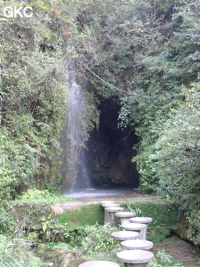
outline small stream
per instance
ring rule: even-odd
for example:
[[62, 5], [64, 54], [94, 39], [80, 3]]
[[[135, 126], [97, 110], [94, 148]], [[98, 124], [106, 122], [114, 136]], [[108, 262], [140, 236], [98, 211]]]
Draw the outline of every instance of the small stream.
[[63, 196], [75, 198], [80, 199], [89, 199], [104, 198], [123, 197], [133, 197], [133, 195], [139, 191], [136, 187], [136, 189], [125, 189], [127, 188], [121, 189], [102, 189], [89, 188], [87, 189], [79, 190], [68, 194], [64, 194]]
[[190, 266], [200, 266], [200, 248], [196, 247], [191, 243], [182, 239], [177, 235], [172, 233], [171, 237], [170, 237], [165, 240], [161, 242], [154, 243], [154, 247], [152, 251], [156, 254], [157, 251], [163, 249], [169, 254], [176, 260], [182, 263], [185, 267]]
[[[183, 264], [184, 267], [199, 267], [200, 265], [200, 248], [195, 247], [194, 245], [187, 241], [181, 239], [178, 235], [172, 233], [171, 237], [167, 238], [165, 241], [154, 243], [154, 248], [151, 250], [155, 256], [158, 250], [165, 250], [166, 253], [172, 255], [173, 259]], [[46, 250], [46, 252], [43, 251], [43, 256], [46, 262], [53, 262], [53, 266], [55, 267], [59, 267], [62, 265], [59, 265], [63, 262], [64, 258], [66, 262], [71, 259], [71, 254], [67, 247], [63, 247], [62, 249], [56, 250], [54, 251]], [[74, 262], [75, 263], [69, 266], [77, 267], [79, 265], [78, 262], [74, 261], [72, 257], [72, 262]], [[65, 265], [63, 266], [67, 266], [69, 265]]]

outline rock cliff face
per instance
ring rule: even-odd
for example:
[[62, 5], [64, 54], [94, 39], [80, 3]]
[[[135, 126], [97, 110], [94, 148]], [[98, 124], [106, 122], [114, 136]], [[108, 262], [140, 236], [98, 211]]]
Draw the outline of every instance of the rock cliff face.
[[102, 102], [98, 108], [101, 112], [99, 125], [93, 130], [87, 143], [87, 149], [86, 156], [88, 169], [90, 178], [92, 182], [93, 187], [98, 187], [102, 188], [111, 187], [130, 187], [134, 188], [138, 187], [138, 172], [137, 174], [135, 163], [132, 163], [131, 160], [134, 155], [133, 145], [137, 143], [137, 139], [134, 133], [134, 129], [132, 130], [128, 127], [125, 129], [118, 128], [118, 118], [119, 106], [110, 100], [106, 100]]

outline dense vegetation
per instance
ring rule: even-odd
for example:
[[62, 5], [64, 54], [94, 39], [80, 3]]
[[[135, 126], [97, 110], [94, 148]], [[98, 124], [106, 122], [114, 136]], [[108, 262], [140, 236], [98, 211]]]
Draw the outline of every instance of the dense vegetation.
[[76, 1], [68, 0], [46, 1], [4, 1], [0, 0], [1, 11], [8, 5], [13, 6], [28, 5], [33, 8], [33, 17], [5, 18], [1, 13], [0, 22], [1, 45], [0, 116], [0, 195], [1, 204], [16, 198], [24, 191], [30, 188], [46, 189], [52, 192], [62, 185], [62, 151], [60, 143], [61, 132], [64, 124], [68, 91], [66, 84], [68, 77], [67, 64], [72, 59], [76, 62], [79, 79], [85, 89], [85, 104], [86, 114], [84, 122], [85, 138], [98, 118], [97, 104], [101, 99], [112, 98], [121, 108], [119, 115], [119, 127], [132, 126], [138, 137], [137, 156], [133, 158], [137, 165], [140, 176], [140, 187], [143, 192], [156, 192], [159, 196], [177, 201], [185, 212], [190, 226], [187, 234], [195, 244], [200, 244], [200, 201], [200, 169], [199, 140], [200, 124], [200, 83], [198, 79], [198, 73], [200, 69], [200, 25], [199, 16], [200, 4], [198, 0], [144, 0]]
[[188, 233], [192, 241], [199, 244], [199, 197], [200, 193], [199, 166], [199, 127], [200, 123], [199, 114], [199, 86], [198, 73], [200, 69], [199, 44], [200, 37], [199, 6], [199, 1], [148, 1], [112, 1], [101, 3], [97, 1], [92, 5], [83, 4], [82, 11], [79, 16], [80, 24], [80, 30], [86, 34], [85, 41], [82, 47], [77, 47], [79, 64], [87, 70], [87, 83], [97, 94], [105, 98], [112, 98], [122, 106], [119, 115], [119, 127], [132, 126], [139, 138], [139, 142], [135, 147], [137, 154], [133, 159], [137, 164], [140, 175], [140, 187], [143, 192], [156, 192], [159, 196], [177, 201], [186, 212], [188, 220], [191, 224]]
[[133, 159], [137, 164], [140, 175], [140, 187], [143, 192], [156, 192], [159, 196], [177, 201], [186, 212], [188, 220], [191, 224], [188, 234], [193, 242], [199, 243], [199, 199], [200, 194], [199, 165], [199, 127], [200, 123], [199, 114], [199, 86], [198, 73], [200, 69], [199, 39], [200, 41], [199, 1], [148, 1], [107, 1], [103, 3], [99, 0], [90, 5], [86, 0], [82, 2], [81, 11], [78, 16], [79, 30], [84, 35], [76, 47], [78, 63], [81, 71], [85, 70], [86, 76], [84, 80], [92, 92], [104, 98], [111, 98], [122, 106], [119, 115], [119, 127], [132, 126], [139, 138], [139, 142], [135, 147], [137, 154]]

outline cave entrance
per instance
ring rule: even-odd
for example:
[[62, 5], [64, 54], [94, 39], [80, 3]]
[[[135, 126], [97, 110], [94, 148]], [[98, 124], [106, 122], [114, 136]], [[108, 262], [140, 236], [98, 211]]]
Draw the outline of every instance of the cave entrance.
[[86, 155], [88, 169], [92, 187], [100, 189], [107, 188], [114, 189], [121, 188], [138, 188], [139, 182], [139, 176], [136, 168], [136, 164], [131, 161], [136, 152], [132, 149], [133, 145], [137, 143], [137, 137], [134, 133], [134, 130], [129, 127], [124, 129], [118, 128], [118, 117], [120, 106], [109, 100], [104, 100], [98, 108], [100, 111], [100, 119], [99, 124], [91, 133], [90, 138], [87, 143], [87, 148]]

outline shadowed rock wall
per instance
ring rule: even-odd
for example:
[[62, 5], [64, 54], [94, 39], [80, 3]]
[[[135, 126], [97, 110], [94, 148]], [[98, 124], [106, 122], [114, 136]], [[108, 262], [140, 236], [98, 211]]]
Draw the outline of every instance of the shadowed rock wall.
[[106, 100], [98, 107], [101, 112], [99, 125], [94, 129], [88, 142], [87, 143], [87, 149], [86, 154], [87, 162], [90, 178], [92, 182], [93, 187], [100, 188], [113, 187], [138, 187], [139, 180], [137, 172], [135, 163], [132, 163], [131, 160], [135, 153], [135, 152], [132, 148], [135, 143], [137, 143], [137, 138], [134, 133], [134, 130], [129, 127], [123, 130], [118, 128], [118, 118], [119, 106], [110, 100]]

